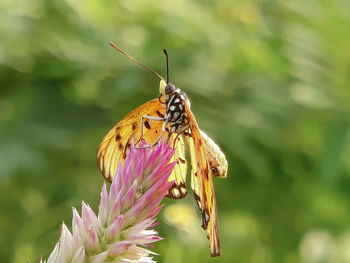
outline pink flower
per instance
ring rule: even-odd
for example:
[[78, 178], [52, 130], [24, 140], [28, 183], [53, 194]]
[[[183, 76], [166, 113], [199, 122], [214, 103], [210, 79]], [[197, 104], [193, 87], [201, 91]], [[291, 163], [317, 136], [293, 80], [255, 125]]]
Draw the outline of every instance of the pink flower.
[[111, 262], [154, 262], [150, 254], [156, 255], [148, 249], [152, 247], [151, 243], [161, 240], [156, 231], [152, 229], [156, 224], [155, 217], [163, 207], [159, 205], [173, 182], [168, 182], [168, 178], [174, 167], [175, 163], [168, 164], [174, 152], [167, 144], [162, 142], [153, 148], [134, 149], [132, 146], [124, 164], [119, 166], [108, 193], [105, 183], [102, 188], [99, 212], [97, 216], [89, 206], [83, 202], [81, 215], [73, 208], [72, 233], [68, 229], [64, 222], [61, 227], [61, 234], [60, 239], [47, 260], [41, 260], [40, 263], [63, 263], [70, 262], [79, 263], [88, 262], [92, 263]]

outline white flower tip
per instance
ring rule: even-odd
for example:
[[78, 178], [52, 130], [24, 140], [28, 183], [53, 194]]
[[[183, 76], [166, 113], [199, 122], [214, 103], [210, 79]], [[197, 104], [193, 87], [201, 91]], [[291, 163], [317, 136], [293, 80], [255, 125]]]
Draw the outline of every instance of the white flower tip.
[[71, 262], [74, 263], [84, 263], [85, 261], [85, 250], [83, 246], [79, 248], [75, 254]]
[[90, 261], [88, 262], [93, 263], [104, 263], [109, 254], [109, 251], [105, 251], [95, 256], [91, 257], [90, 256]]

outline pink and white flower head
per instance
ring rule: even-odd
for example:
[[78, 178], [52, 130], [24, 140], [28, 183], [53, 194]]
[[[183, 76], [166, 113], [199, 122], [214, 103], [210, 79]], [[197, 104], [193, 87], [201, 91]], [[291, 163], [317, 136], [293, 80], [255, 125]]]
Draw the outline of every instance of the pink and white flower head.
[[[169, 163], [174, 151], [165, 142], [161, 142], [153, 148], [136, 149], [132, 146], [124, 164], [119, 166], [108, 193], [106, 184], [103, 185], [99, 207], [99, 212], [97, 216], [89, 206], [82, 201], [81, 217], [75, 208], [73, 208], [72, 234], [63, 222], [60, 239], [47, 260], [41, 260], [40, 263], [63, 263], [70, 262], [79, 263], [126, 262], [156, 262], [148, 255], [153, 254], [148, 248], [152, 248], [151, 243], [161, 240], [156, 231], [152, 229], [156, 224], [155, 217], [163, 207], [159, 204], [173, 183], [167, 181], [176, 163]], [[146, 146], [142, 141], [141, 146]]]

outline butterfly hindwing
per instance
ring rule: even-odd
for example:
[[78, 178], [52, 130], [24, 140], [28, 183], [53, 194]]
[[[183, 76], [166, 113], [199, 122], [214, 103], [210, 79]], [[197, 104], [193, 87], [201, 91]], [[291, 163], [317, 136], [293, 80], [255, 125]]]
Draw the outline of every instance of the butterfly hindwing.
[[182, 135], [179, 135], [173, 143], [173, 148], [176, 150], [171, 160], [172, 162], [175, 161], [177, 162], [172, 173], [169, 178], [169, 181], [175, 181], [171, 188], [170, 188], [168, 192], [167, 197], [176, 199], [180, 199], [186, 196], [187, 192], [186, 184], [187, 164], [185, 157], [185, 149], [184, 140]]

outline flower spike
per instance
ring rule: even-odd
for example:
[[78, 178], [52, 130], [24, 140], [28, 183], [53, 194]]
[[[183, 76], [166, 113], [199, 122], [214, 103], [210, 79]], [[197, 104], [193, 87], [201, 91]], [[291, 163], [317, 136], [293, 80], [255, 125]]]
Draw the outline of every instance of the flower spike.
[[60, 239], [47, 260], [40, 259], [40, 263], [66, 263], [70, 262], [83, 263], [124, 262], [156, 262], [148, 255], [157, 255], [148, 249], [154, 247], [150, 244], [162, 240], [153, 228], [157, 225], [154, 219], [162, 207], [160, 203], [172, 185], [172, 182], [168, 183], [168, 179], [176, 163], [169, 163], [174, 151], [168, 144], [161, 142], [153, 148], [142, 147], [146, 144], [142, 141], [137, 149], [132, 145], [123, 165], [119, 165], [108, 193], [105, 183], [102, 188], [98, 215], [83, 201], [81, 217], [77, 210], [73, 207], [72, 234], [63, 222], [61, 228], [61, 234]]

